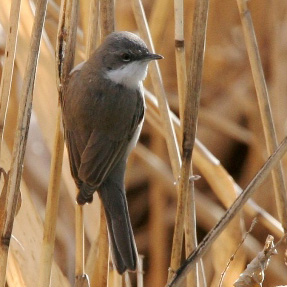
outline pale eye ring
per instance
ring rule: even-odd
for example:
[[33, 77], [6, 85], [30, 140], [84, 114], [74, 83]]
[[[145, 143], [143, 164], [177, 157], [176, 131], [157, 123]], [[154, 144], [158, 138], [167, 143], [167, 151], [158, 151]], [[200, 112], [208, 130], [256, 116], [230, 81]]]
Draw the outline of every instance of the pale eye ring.
[[124, 62], [128, 62], [132, 59], [131, 58], [130, 54], [126, 53], [123, 53], [121, 56], [121, 57]]

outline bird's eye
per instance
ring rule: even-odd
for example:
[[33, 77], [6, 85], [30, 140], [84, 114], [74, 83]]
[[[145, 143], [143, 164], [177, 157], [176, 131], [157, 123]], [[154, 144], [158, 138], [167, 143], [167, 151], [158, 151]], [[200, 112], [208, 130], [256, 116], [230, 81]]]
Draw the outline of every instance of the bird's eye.
[[131, 60], [131, 56], [127, 53], [123, 53], [121, 56], [122, 60], [126, 62], [129, 62]]

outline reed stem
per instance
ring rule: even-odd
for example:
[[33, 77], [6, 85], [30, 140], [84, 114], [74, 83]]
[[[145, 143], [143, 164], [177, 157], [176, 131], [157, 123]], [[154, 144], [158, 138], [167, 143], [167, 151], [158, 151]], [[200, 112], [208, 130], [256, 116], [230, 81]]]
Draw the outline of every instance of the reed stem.
[[76, 204], [76, 211], [75, 209], [76, 217], [76, 257], [75, 272], [76, 278], [81, 278], [81, 277], [84, 273], [84, 233], [83, 214], [83, 206]]
[[114, 7], [114, 1], [112, 0], [101, 0], [100, 5], [100, 10], [101, 38], [103, 39], [108, 35], [114, 31], [115, 24], [114, 23], [114, 12], [115, 14]]
[[[206, 32], [208, 8], [208, 0], [203, 1], [197, 0], [195, 3], [195, 8], [193, 21], [193, 25], [191, 51], [191, 59], [187, 79], [187, 85], [185, 90], [184, 105], [184, 113], [182, 133], [182, 164], [179, 185], [179, 192], [177, 208], [175, 228], [174, 233], [171, 260], [171, 269], [169, 275], [169, 279], [172, 277], [172, 272], [180, 266], [182, 247], [184, 220], [186, 213], [187, 194], [191, 192], [190, 199], [194, 198], [194, 194], [193, 183], [190, 183], [191, 161], [195, 139], [197, 124], [199, 104], [202, 72]], [[190, 201], [194, 203], [190, 205], [191, 209], [189, 215], [191, 215], [192, 225], [191, 227], [193, 236], [189, 236], [192, 240], [193, 244], [196, 244], [195, 239], [195, 232], [196, 228], [195, 217], [195, 208], [194, 201]], [[197, 284], [197, 277], [195, 271], [192, 284]]]
[[[269, 156], [275, 151], [278, 145], [269, 98], [266, 82], [258, 48], [255, 32], [250, 12], [248, 8], [246, 0], [237, 0], [245, 41], [250, 63], [258, 101], [263, 128], [264, 132], [268, 155]], [[276, 202], [278, 215], [285, 232], [287, 232], [287, 205], [286, 190], [281, 163], [280, 163], [271, 171], [273, 182]]]
[[176, 64], [177, 84], [179, 103], [179, 117], [181, 121], [181, 127], [183, 127], [184, 108], [184, 104], [185, 90], [187, 81], [186, 66], [185, 54], [184, 31], [184, 5], [183, 0], [179, 1], [175, 0], [174, 3], [175, 30], [175, 48]]
[[[172, 121], [170, 115], [170, 109], [167, 100], [158, 64], [155, 60], [149, 64], [149, 72], [151, 76], [152, 80], [153, 87], [158, 98], [159, 109], [164, 127], [165, 137], [167, 144], [170, 159], [174, 176], [176, 179], [178, 178], [181, 164], [180, 154], [176, 137]], [[150, 33], [145, 14], [142, 4], [141, 0], [133, 0], [133, 9], [138, 28], [141, 36], [149, 48], [152, 53], [154, 50]]]
[[40, 264], [40, 271], [39, 282], [38, 286], [46, 287], [50, 287], [50, 281], [53, 258], [55, 242], [56, 230], [56, 226], [58, 211], [60, 191], [60, 188], [62, 165], [64, 146], [64, 141], [62, 128], [61, 123], [61, 111], [59, 106], [58, 108], [57, 123], [55, 139], [51, 165], [51, 172], [49, 185], [48, 190], [46, 207], [46, 211], [44, 223], [43, 243], [42, 244]]
[[3, 134], [5, 123], [6, 116], [9, 100], [11, 87], [15, 56], [17, 40], [18, 33], [19, 19], [20, 14], [21, 0], [16, 0], [11, 2], [10, 16], [9, 25], [10, 29], [9, 29], [6, 43], [5, 52], [5, 59], [2, 73], [0, 91], [0, 151], [1, 156], [1, 151], [3, 138]]
[[54, 147], [52, 155], [50, 180], [48, 188], [46, 210], [44, 226], [43, 242], [41, 252], [39, 286], [45, 287], [49, 287], [50, 285], [51, 270], [53, 258], [55, 242], [57, 217], [59, 204], [60, 188], [62, 168], [64, 147], [64, 137], [62, 127], [62, 123], [60, 101], [65, 88], [70, 71], [73, 66], [76, 41], [76, 35], [78, 12], [78, 1], [63, 0], [61, 5], [59, 26], [58, 27], [58, 39], [56, 47], [56, 70], [58, 71], [57, 76], [57, 85], [59, 96], [56, 129], [54, 141]]
[[281, 143], [273, 154], [269, 158], [263, 166], [241, 194], [237, 198], [216, 225], [205, 237], [199, 244], [197, 247], [190, 255], [176, 272], [169, 284], [168, 283], [167, 287], [179, 287], [189, 271], [193, 268], [194, 264], [201, 258], [209, 248], [216, 238], [220, 235], [227, 225], [241, 209], [246, 202], [252, 195], [262, 183], [266, 178], [274, 167], [276, 166], [287, 151], [287, 137]]
[[90, 5], [89, 21], [88, 32], [87, 40], [86, 53], [87, 58], [91, 57], [90, 56], [96, 48], [100, 38], [99, 20], [100, 6], [100, 0], [91, 0]]
[[96, 265], [97, 263], [97, 268], [95, 268], [94, 272], [90, 277], [91, 282], [91, 286], [103, 287], [107, 287], [109, 268], [109, 252], [108, 233], [106, 224], [105, 213], [103, 205], [101, 203], [100, 224], [99, 240], [98, 249], [99, 251], [97, 260]]
[[24, 157], [26, 146], [31, 114], [33, 97], [34, 84], [39, 53], [40, 44], [45, 16], [46, 16], [47, 0], [39, 0], [36, 5], [35, 16], [30, 44], [31, 46], [28, 56], [22, 90], [17, 122], [17, 127], [13, 149], [12, 161], [9, 176], [6, 198], [3, 198], [4, 202], [4, 208], [1, 212], [0, 221], [0, 232], [1, 236], [0, 249], [0, 286], [5, 287], [7, 260], [9, 247], [16, 209], [20, 191], [20, 185], [22, 173]]
[[[99, 242], [99, 251], [97, 261], [96, 260], [97, 267], [94, 272], [91, 276], [91, 286], [106, 287], [109, 279], [109, 247], [108, 234], [105, 215], [105, 211], [102, 202], [101, 205], [100, 223]], [[106, 0], [100, 0], [100, 28], [101, 42], [108, 35], [114, 31], [114, 1], [112, 0], [104, 1]], [[88, 52], [91, 53], [91, 51]]]

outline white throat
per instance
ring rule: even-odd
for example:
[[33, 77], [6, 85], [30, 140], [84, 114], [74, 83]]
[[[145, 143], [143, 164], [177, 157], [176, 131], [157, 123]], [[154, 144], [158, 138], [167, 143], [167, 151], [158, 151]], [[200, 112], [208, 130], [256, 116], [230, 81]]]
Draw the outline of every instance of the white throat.
[[139, 86], [140, 82], [144, 80], [147, 74], [147, 70], [148, 62], [147, 62], [136, 61], [129, 63], [115, 70], [107, 71], [106, 74], [106, 78], [118, 84], [122, 84], [129, 88], [136, 88]]

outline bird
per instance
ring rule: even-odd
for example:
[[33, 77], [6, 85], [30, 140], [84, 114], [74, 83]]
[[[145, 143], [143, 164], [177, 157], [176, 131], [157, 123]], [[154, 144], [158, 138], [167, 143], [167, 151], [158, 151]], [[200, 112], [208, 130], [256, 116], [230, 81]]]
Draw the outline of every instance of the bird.
[[104, 207], [113, 262], [119, 274], [123, 274], [126, 270], [135, 271], [137, 267], [138, 255], [128, 210], [124, 180], [127, 160], [130, 153], [137, 143], [144, 122], [145, 105], [142, 82], [147, 75], [148, 63], [153, 60], [163, 59], [161, 55], [150, 52], [143, 40], [133, 33], [125, 31], [110, 33], [98, 48], [93, 52], [88, 60], [81, 63], [72, 70], [69, 76], [68, 82], [61, 99], [62, 116], [65, 141], [69, 158], [71, 174], [79, 191], [76, 198], [77, 204], [82, 205], [93, 202], [93, 193], [97, 192]]

